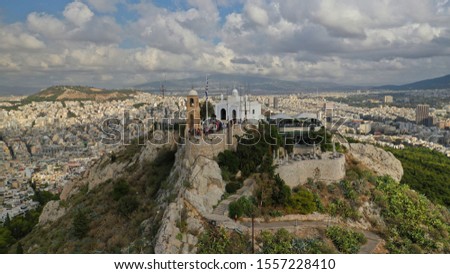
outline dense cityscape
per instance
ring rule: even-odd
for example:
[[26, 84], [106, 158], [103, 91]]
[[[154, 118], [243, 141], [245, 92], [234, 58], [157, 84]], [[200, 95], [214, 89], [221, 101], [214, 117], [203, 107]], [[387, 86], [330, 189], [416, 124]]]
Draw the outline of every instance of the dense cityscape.
[[[4, 167], [0, 171], [0, 191], [1, 211], [0, 220], [5, 221], [7, 214], [11, 218], [36, 208], [38, 204], [30, 198], [35, 194], [30, 184], [35, 184], [39, 189], [59, 195], [67, 182], [83, 174], [93, 162], [117, 147], [100, 142], [105, 133], [102, 129], [103, 121], [117, 117], [123, 123], [125, 114], [132, 120], [151, 121], [150, 125], [168, 118], [172, 123], [186, 117], [186, 101], [184, 97], [138, 92], [133, 98], [125, 100], [101, 101], [55, 101], [33, 102], [13, 110], [7, 110], [19, 102], [23, 97], [1, 97], [0, 117], [3, 122], [0, 126], [1, 141], [0, 164]], [[363, 142], [400, 149], [406, 146], [421, 146], [440, 152], [450, 158], [450, 103], [438, 109], [426, 105], [426, 111], [423, 118], [418, 117], [417, 110], [421, 105], [416, 108], [393, 106], [393, 97], [385, 94], [383, 100], [371, 100], [374, 106], [370, 108], [354, 106], [342, 102], [343, 99], [350, 99], [354, 96], [360, 96], [361, 91], [355, 92], [335, 92], [307, 93], [276, 96], [248, 96], [250, 100], [258, 101], [263, 105], [262, 114], [268, 118], [285, 113], [284, 119], [293, 119], [297, 117], [315, 118], [325, 123], [326, 113], [332, 111], [335, 129], [344, 136]], [[130, 138], [138, 137], [139, 133], [131, 126]], [[209, 102], [214, 105], [220, 101], [219, 96], [214, 96]], [[448, 96], [448, 89], [440, 92]], [[422, 91], [411, 91], [412, 94]], [[382, 93], [389, 94], [388, 90]]]

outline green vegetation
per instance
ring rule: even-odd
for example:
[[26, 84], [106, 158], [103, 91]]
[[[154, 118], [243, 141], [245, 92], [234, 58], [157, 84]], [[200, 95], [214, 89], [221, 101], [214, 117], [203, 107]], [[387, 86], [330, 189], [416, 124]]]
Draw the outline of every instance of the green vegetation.
[[230, 150], [226, 150], [223, 152], [219, 153], [218, 158], [218, 163], [222, 170], [225, 170], [233, 174], [235, 174], [238, 172], [240, 163], [239, 159], [236, 153]]
[[78, 209], [75, 214], [74, 219], [73, 217], [72, 228], [73, 234], [76, 238], [81, 239], [85, 237], [89, 230], [89, 222], [86, 214], [84, 210]]
[[266, 231], [261, 232], [260, 237], [259, 235], [262, 246], [261, 253], [268, 254], [286, 254], [293, 253], [292, 243], [293, 239], [293, 235], [284, 229], [279, 229], [274, 235], [270, 232]]
[[397, 183], [391, 177], [382, 177], [377, 180], [377, 185], [374, 194], [375, 201], [382, 209], [381, 214], [386, 223], [387, 249], [392, 253], [450, 253], [450, 215], [447, 209], [432, 204], [426, 197], [413, 191], [406, 185]]
[[0, 254], [3, 254], [8, 253], [9, 247], [14, 244], [15, 240], [11, 233], [10, 229], [7, 227], [0, 227]]
[[133, 139], [129, 145], [125, 145], [125, 148], [120, 150], [117, 154], [113, 154], [113, 156], [111, 156], [111, 162], [115, 162], [116, 161], [121, 163], [124, 162], [128, 162], [132, 160], [136, 155], [138, 155], [144, 146], [144, 141], [143, 137], [138, 139]]
[[272, 163], [273, 156], [273, 151], [279, 148], [282, 143], [281, 138], [276, 127], [277, 126], [260, 123], [257, 129], [249, 129], [242, 137], [237, 137], [238, 141], [237, 151], [236, 151], [239, 162], [239, 168], [241, 171], [243, 177], [247, 177], [251, 174], [257, 172], [264, 172], [273, 177], [275, 168]]
[[268, 211], [275, 208], [283, 208], [289, 204], [290, 200], [291, 193], [290, 189], [281, 178], [277, 175], [271, 176], [266, 173], [260, 175], [255, 177], [257, 184], [255, 191], [255, 196], [257, 200], [259, 205], [263, 208], [263, 212]]
[[331, 254], [336, 252], [334, 248], [330, 246], [327, 245], [324, 241], [324, 240], [316, 238], [305, 238], [307, 239], [299, 238], [294, 238], [292, 244], [292, 246], [296, 254]]
[[[312, 192], [305, 188], [296, 188], [293, 194], [290, 189], [275, 171], [272, 154], [282, 143], [276, 127], [272, 125], [260, 124], [258, 128], [254, 128], [247, 131], [244, 136], [240, 137], [236, 152], [226, 151], [218, 155], [218, 163], [221, 168], [224, 179], [233, 179], [229, 174], [234, 174], [240, 169], [244, 178], [255, 172], [260, 173], [252, 175], [256, 182], [253, 204], [258, 206], [258, 214], [274, 216], [284, 215], [284, 213], [297, 214], [308, 214], [322, 208], [320, 201]], [[237, 202], [230, 204], [230, 217], [250, 216], [249, 214], [245, 214], [243, 209], [244, 205]], [[235, 192], [238, 185], [230, 182], [227, 186], [227, 192], [231, 194]], [[253, 210], [253, 215], [257, 212]]]
[[450, 159], [441, 153], [427, 149], [429, 148], [413, 147], [408, 147], [402, 150], [398, 150], [387, 148], [384, 149], [393, 153], [395, 157], [401, 161], [404, 170], [404, 174], [401, 181], [402, 184], [407, 184], [413, 189], [424, 195], [432, 201], [450, 208]]
[[76, 118], [77, 116], [75, 113], [70, 110], [68, 110], [67, 114], [67, 118]]
[[116, 201], [118, 201], [123, 197], [128, 194], [129, 194], [130, 190], [130, 186], [123, 178], [119, 178], [113, 185], [112, 198]]
[[303, 253], [314, 254], [326, 254], [335, 253], [334, 249], [322, 240], [313, 238], [300, 238], [291, 233], [284, 229], [281, 229], [273, 234], [267, 231], [263, 231], [258, 238], [258, 243], [261, 247], [260, 252], [264, 254], [299, 254]]
[[129, 217], [139, 206], [139, 202], [135, 196], [131, 194], [120, 198], [118, 202], [118, 208], [120, 213], [124, 216]]
[[[391, 150], [402, 161], [405, 172], [401, 184], [388, 177], [376, 177], [367, 167], [348, 156], [346, 160], [346, 179], [336, 183], [326, 184], [317, 180], [311, 180], [306, 184], [290, 191], [279, 177], [269, 168], [267, 173], [260, 169], [271, 152], [270, 146], [251, 146], [239, 148], [236, 154], [222, 155], [220, 159], [221, 167], [228, 172], [230, 166], [242, 168], [241, 159], [252, 159], [247, 155], [259, 155], [252, 165], [259, 172], [251, 175], [256, 182], [254, 197], [240, 199], [230, 205], [230, 217], [252, 216], [252, 214], [275, 217], [288, 213], [307, 214], [316, 211], [354, 221], [363, 219], [371, 224], [373, 228], [386, 242], [385, 248], [391, 253], [450, 253], [450, 214], [448, 210], [448, 198], [450, 178], [448, 170], [450, 170], [449, 160], [441, 154], [420, 148], [409, 148], [399, 151]], [[286, 253], [299, 252], [316, 248], [317, 241], [299, 239], [285, 232], [269, 233], [264, 231], [258, 240], [262, 253]], [[330, 227], [322, 236], [330, 239], [340, 253], [356, 253], [366, 240], [363, 234], [339, 227]], [[361, 209], [368, 206], [378, 209], [380, 213], [371, 213]], [[410, 189], [409, 185], [427, 196], [422, 195]], [[233, 193], [235, 185], [226, 187]], [[429, 200], [433, 200], [445, 206], [435, 205]]]
[[234, 232], [227, 232], [224, 228], [210, 227], [199, 236], [199, 240], [197, 244], [197, 254], [246, 254], [251, 253], [250, 235]]
[[246, 133], [242, 136], [236, 136], [238, 140], [238, 144], [236, 152], [228, 151], [223, 152], [218, 155], [218, 161], [219, 165], [224, 172], [234, 174], [239, 170], [241, 171], [244, 178], [248, 177], [251, 173], [260, 172], [267, 173], [273, 178], [275, 168], [272, 163], [272, 154], [274, 150], [279, 148], [281, 144], [281, 138], [275, 126], [260, 123], [258, 128], [253, 128], [247, 129]]
[[241, 216], [250, 217], [256, 215], [257, 208], [255, 205], [255, 201], [248, 197], [244, 196], [235, 201], [230, 203], [229, 208], [229, 217], [233, 219], [243, 217]]
[[353, 254], [358, 252], [362, 244], [366, 243], [367, 239], [365, 238], [364, 234], [347, 229], [336, 226], [332, 226], [327, 228], [326, 233], [327, 237], [329, 237], [339, 252], [349, 254]]
[[138, 104], [134, 104], [133, 107], [137, 109], [141, 108], [143, 106], [148, 105], [145, 103], [136, 103]]
[[317, 210], [317, 206], [315, 198], [313, 193], [304, 187], [300, 187], [295, 189], [294, 190], [294, 191], [290, 198], [288, 209], [289, 212], [295, 212], [301, 214], [308, 214], [312, 213]]
[[39, 190], [34, 187], [33, 188], [35, 192], [35, 193], [32, 198], [33, 201], [37, 201], [42, 207], [46, 205], [49, 201], [52, 201], [59, 200], [59, 196], [55, 194], [53, 194], [47, 191], [43, 191]]
[[359, 214], [356, 208], [353, 206], [347, 201], [342, 199], [338, 198], [334, 200], [329, 204], [328, 211], [331, 216], [340, 216], [346, 219], [351, 219], [356, 221], [360, 219], [361, 216]]
[[23, 238], [30, 233], [38, 222], [41, 213], [43, 208], [49, 201], [53, 200], [57, 200], [60, 198], [58, 196], [46, 191], [36, 190], [35, 184], [31, 186], [35, 189], [35, 195], [31, 198], [35, 201], [39, 202], [39, 205], [37, 209], [27, 211], [24, 215], [20, 215], [15, 217], [11, 219], [8, 214], [4, 223], [0, 228], [0, 253], [7, 253], [12, 246]]
[[242, 186], [243, 185], [239, 182], [231, 182], [226, 184], [225, 189], [228, 194], [233, 194], [237, 192], [237, 190], [241, 188]]
[[2, 109], [6, 111], [17, 111], [21, 105], [19, 104], [14, 104], [16, 105], [8, 106], [0, 106], [0, 109]]
[[[207, 118], [206, 115], [206, 102], [204, 101], [199, 103], [200, 109], [200, 116], [201, 120], [205, 120]], [[208, 101], [208, 114], [209, 118], [216, 116], [215, 115], [215, 109], [214, 104], [211, 103], [211, 101]]]
[[[328, 254], [336, 252], [334, 248], [322, 240], [314, 238], [301, 238], [291, 233], [284, 229], [281, 229], [273, 234], [267, 231], [262, 231], [260, 235], [255, 240], [255, 251], [259, 253], [268, 254], [298, 254], [302, 253], [317, 254]], [[199, 254], [247, 254], [252, 252], [251, 238], [248, 234], [244, 234], [235, 231], [231, 232], [227, 232], [224, 228], [210, 227], [201, 234], [197, 246]]]
[[[164, 195], [171, 196], [172, 189], [167, 183], [167, 179], [173, 166], [175, 158], [175, 151], [160, 149], [154, 161], [134, 162], [130, 161], [130, 165], [134, 166], [123, 170], [118, 178], [114, 180], [107, 180], [97, 187], [88, 190], [88, 184], [80, 187], [78, 193], [65, 200], [63, 205], [66, 209], [66, 214], [56, 221], [43, 226], [37, 227], [20, 241], [25, 252], [42, 253], [120, 253], [124, 252], [135, 253], [141, 252], [150, 253], [154, 252], [155, 236], [160, 226], [164, 212], [156, 201], [163, 189]], [[16, 250], [14, 245], [8, 251]], [[145, 220], [145, 233], [142, 225]]]

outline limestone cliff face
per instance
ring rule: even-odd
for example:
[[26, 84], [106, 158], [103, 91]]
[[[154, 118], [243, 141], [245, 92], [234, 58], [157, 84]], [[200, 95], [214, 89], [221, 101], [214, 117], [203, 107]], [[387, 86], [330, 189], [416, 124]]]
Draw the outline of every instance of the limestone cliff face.
[[388, 175], [394, 179], [399, 182], [403, 175], [403, 168], [400, 161], [391, 153], [384, 150], [376, 147], [372, 145], [356, 143], [352, 143], [354, 144], [349, 144], [349, 155], [359, 162], [363, 164], [377, 175], [379, 176]]
[[[169, 149], [174, 150], [176, 145], [173, 136], [171, 136], [165, 140], [170, 140], [170, 142], [163, 144], [155, 144], [155, 142], [147, 141], [138, 152], [126, 160], [118, 160], [113, 162], [110, 157], [106, 155], [93, 164], [85, 173], [81, 178], [70, 181], [65, 186], [60, 195], [60, 198], [63, 202], [79, 192], [82, 187], [87, 186], [89, 191], [99, 186], [106, 181], [110, 179], [114, 180], [125, 174], [129, 173], [129, 169], [135, 165], [142, 166], [150, 162], [154, 161], [157, 156], [159, 151], [165, 149]], [[59, 202], [51, 201], [44, 208], [39, 221], [39, 224], [45, 224], [53, 222], [57, 220], [65, 214], [67, 210], [64, 209], [59, 206]], [[128, 148], [122, 147], [115, 152], [119, 154]]]
[[[225, 183], [222, 179], [220, 169], [216, 161], [210, 158], [210, 154], [204, 155], [202, 149], [210, 151], [211, 147], [200, 147], [196, 150], [189, 149], [189, 145], [178, 145], [175, 157], [175, 161], [168, 177], [161, 182], [156, 194], [151, 201], [141, 201], [141, 204], [150, 203], [156, 205], [147, 212], [144, 220], [139, 223], [139, 235], [121, 251], [126, 253], [136, 249], [138, 245], [152, 246], [155, 253], [195, 253], [199, 235], [204, 229], [206, 222], [205, 216], [212, 213], [214, 206], [218, 204], [225, 192]], [[110, 179], [114, 180], [123, 176], [127, 178], [133, 178], [154, 161], [161, 150], [175, 149], [176, 143], [160, 145], [149, 142], [140, 149], [128, 154], [126, 161], [121, 153], [128, 148], [119, 149], [116, 154], [117, 158], [114, 162], [109, 156], [105, 156], [92, 165], [90, 169], [80, 179], [72, 181], [66, 185], [61, 195], [61, 199], [65, 207], [58, 201], [48, 203], [41, 216], [39, 226], [43, 229], [62, 222], [68, 223], [72, 222], [71, 212], [80, 205], [73, 201], [79, 199], [78, 192], [97, 193], [102, 195], [111, 191], [111, 181], [105, 183]], [[150, 178], [137, 177], [140, 181], [150, 180]], [[99, 215], [99, 219], [107, 216], [105, 212], [105, 216]], [[116, 213], [108, 216], [114, 218]], [[113, 206], [117, 203], [112, 201]], [[97, 195], [90, 198], [95, 199]]]
[[42, 226], [43, 225], [56, 221], [60, 218], [66, 213], [66, 209], [60, 205], [60, 201], [49, 201], [44, 208], [40, 216], [39, 217], [39, 221], [38, 225]]
[[[72, 181], [66, 184], [60, 196], [61, 200], [65, 200], [71, 196], [77, 193], [80, 187], [86, 184], [88, 185], [88, 189], [91, 190], [100, 185], [104, 182], [110, 179], [114, 180], [129, 172], [132, 167], [136, 165], [144, 165], [147, 163], [154, 161], [157, 156], [159, 151], [167, 148], [174, 150], [176, 145], [172, 134], [169, 138], [165, 138], [170, 142], [162, 144], [157, 144], [151, 141], [147, 141], [142, 147], [140, 151], [125, 161], [119, 160], [112, 162], [110, 157], [105, 155], [90, 167], [85, 173], [81, 179]], [[126, 148], [122, 148], [115, 152], [119, 154]]]
[[225, 190], [225, 184], [222, 179], [220, 167], [218, 165], [215, 161], [202, 156], [199, 156], [191, 168], [189, 181], [190, 186], [186, 191], [184, 197], [200, 212], [206, 214], [212, 212], [213, 208], [221, 198]]
[[222, 179], [221, 175], [221, 171], [218, 165], [215, 161], [204, 156], [198, 155], [196, 159], [191, 158], [187, 153], [186, 147], [181, 147], [178, 152], [175, 164], [175, 169], [171, 172], [178, 175], [171, 178], [176, 180], [169, 183], [174, 187], [179, 188], [178, 196], [167, 208], [162, 219], [162, 224], [158, 232], [155, 247], [155, 253], [196, 253], [197, 236], [204, 230], [204, 216], [212, 212], [214, 206], [218, 203], [225, 191], [225, 184]]

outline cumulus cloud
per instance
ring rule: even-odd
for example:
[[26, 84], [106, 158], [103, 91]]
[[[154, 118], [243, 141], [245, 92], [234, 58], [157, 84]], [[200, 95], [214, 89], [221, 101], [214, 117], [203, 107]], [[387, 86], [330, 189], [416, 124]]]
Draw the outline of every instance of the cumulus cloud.
[[63, 36], [66, 31], [66, 27], [64, 23], [60, 20], [51, 15], [44, 13], [38, 13], [34, 12], [29, 14], [27, 18], [27, 22], [29, 29], [33, 31], [41, 34], [49, 38], [55, 39], [59, 39]]
[[[25, 21], [7, 25], [0, 25], [0, 71], [8, 73], [8, 78], [0, 74], [0, 81], [18, 81], [25, 78], [31, 81], [39, 81], [37, 75], [45, 75], [53, 81], [69, 81], [90, 84], [133, 85], [160, 78], [163, 72], [169, 77], [182, 77], [215, 72], [257, 74], [294, 80], [329, 81], [358, 84], [377, 83], [381, 78], [384, 83], [395, 83], [399, 81], [414, 80], [447, 73], [450, 60], [450, 3], [446, 0], [407, 0], [385, 1], [337, 0], [287, 0], [279, 1], [259, 0], [243, 1], [187, 0], [184, 4], [173, 9], [156, 6], [152, 1], [111, 0], [85, 0], [70, 3], [58, 14], [31, 12]], [[124, 20], [118, 7], [126, 7], [133, 16]]]
[[267, 12], [262, 8], [253, 4], [250, 4], [246, 6], [245, 10], [250, 19], [255, 23], [261, 26], [266, 26], [269, 22], [269, 18]]
[[85, 24], [91, 20], [94, 15], [94, 13], [90, 10], [88, 6], [81, 2], [72, 2], [66, 6], [64, 11], [63, 14], [66, 19], [70, 22], [77, 26], [81, 26]]
[[34, 50], [43, 49], [46, 47], [45, 43], [36, 37], [31, 34], [27, 32], [19, 25], [5, 26], [7, 27], [0, 26], [0, 37], [2, 37], [2, 41], [0, 44], [0, 49], [13, 50], [18, 50], [22, 49], [29, 50]]
[[[59, 19], [52, 15], [44, 13], [30, 13], [27, 17], [27, 25], [30, 31], [32, 31], [54, 42], [59, 42], [70, 41], [71, 43], [90, 42], [105, 44], [112, 43], [117, 43], [121, 41], [122, 29], [116, 22], [114, 18], [109, 16], [94, 16], [92, 12], [82, 11], [87, 7], [77, 6], [75, 9], [73, 5], [80, 2], [74, 2], [68, 4], [65, 9], [67, 13], [65, 18]], [[92, 16], [87, 15], [92, 14]]]

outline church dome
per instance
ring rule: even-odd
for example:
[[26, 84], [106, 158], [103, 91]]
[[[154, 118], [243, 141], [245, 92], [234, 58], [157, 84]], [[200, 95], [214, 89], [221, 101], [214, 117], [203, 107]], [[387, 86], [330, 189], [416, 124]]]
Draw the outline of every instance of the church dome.
[[198, 96], [198, 94], [196, 90], [192, 89], [189, 93], [188, 95], [191, 96]]
[[233, 89], [232, 94], [232, 96], [237, 97], [239, 96], [238, 90], [237, 89]]

